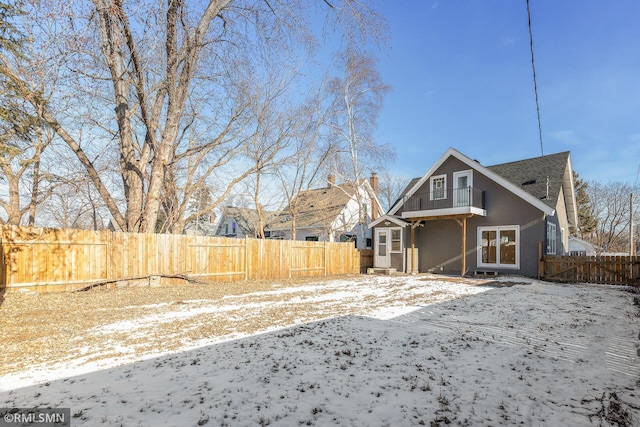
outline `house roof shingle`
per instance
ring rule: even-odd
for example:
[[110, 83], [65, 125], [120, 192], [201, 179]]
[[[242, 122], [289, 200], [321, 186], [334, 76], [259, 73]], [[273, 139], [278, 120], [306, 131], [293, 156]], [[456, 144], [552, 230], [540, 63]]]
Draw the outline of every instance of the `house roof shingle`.
[[487, 168], [537, 198], [541, 200], [550, 207], [555, 208], [564, 180], [570, 153], [568, 151], [554, 154], [517, 161], [489, 166]]
[[564, 189], [564, 200], [570, 224], [574, 226], [577, 222], [577, 217], [570, 161], [570, 152], [564, 152], [506, 163], [485, 167], [463, 155], [454, 149], [450, 148], [423, 177], [413, 179], [404, 191], [398, 202], [390, 209], [389, 213], [394, 213], [398, 210], [405, 195], [411, 195], [424, 180], [449, 156], [453, 155], [470, 166], [494, 175], [495, 179], [504, 181], [503, 185], [511, 187], [511, 191], [527, 195], [531, 203], [555, 210], [557, 205], [561, 189]]
[[[228, 206], [221, 209], [226, 217], [234, 218], [237, 225], [242, 231], [244, 235], [257, 235], [256, 228], [259, 223], [259, 218], [257, 210], [248, 208]], [[263, 211], [263, 219], [265, 222], [264, 226], [267, 227], [269, 223], [273, 221], [275, 213], [271, 211]]]
[[333, 185], [329, 187], [308, 190], [300, 192], [288, 206], [275, 218], [270, 227], [272, 229], [287, 229], [291, 228], [292, 216], [293, 211], [295, 215], [296, 228], [307, 227], [314, 227], [327, 228], [337, 217], [354, 194], [356, 186], [350, 182], [337, 185]]

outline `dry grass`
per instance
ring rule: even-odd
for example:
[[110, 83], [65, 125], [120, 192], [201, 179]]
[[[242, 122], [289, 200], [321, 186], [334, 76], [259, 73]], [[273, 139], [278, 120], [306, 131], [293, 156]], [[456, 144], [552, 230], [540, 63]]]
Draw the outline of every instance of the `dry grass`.
[[[0, 340], [3, 344], [3, 350], [0, 354], [0, 372], [7, 374], [21, 370], [30, 365], [70, 360], [82, 353], [82, 349], [104, 347], [103, 336], [87, 332], [115, 322], [132, 321], [169, 309], [188, 301], [220, 302], [225, 298], [263, 291], [273, 290], [273, 282], [239, 282], [205, 286], [201, 285], [184, 285], [153, 288], [99, 289], [78, 293], [32, 294], [8, 294], [0, 307]], [[130, 336], [125, 332], [110, 337], [125, 345], [137, 344], [143, 354], [159, 347], [168, 350], [180, 346], [180, 337], [191, 340], [224, 335], [234, 332], [249, 333], [279, 323], [285, 322], [299, 310], [309, 311], [312, 316], [312, 308], [298, 305], [292, 313], [266, 311], [258, 318], [247, 316], [241, 320], [232, 313], [227, 313], [225, 322], [217, 318], [209, 322], [206, 315], [164, 324], [161, 330], [155, 329], [152, 336]], [[310, 280], [301, 279], [279, 282], [279, 286], [299, 286]], [[101, 352], [98, 357], [108, 357]], [[261, 297], [253, 297], [253, 302]]]
[[[328, 281], [336, 277], [299, 279], [276, 282], [243, 282], [209, 285], [180, 285], [155, 288], [97, 289], [78, 293], [32, 294], [7, 294], [0, 310], [0, 340], [3, 344], [3, 350], [0, 354], [0, 372], [7, 374], [19, 372], [34, 366], [45, 367], [67, 362], [84, 363], [123, 356], [133, 348], [139, 357], [160, 352], [170, 351], [212, 338], [254, 333], [276, 327], [285, 327], [301, 321], [306, 322], [329, 317], [351, 314], [366, 314], [365, 310], [333, 297], [330, 293], [342, 290], [334, 288], [326, 290], [317, 286], [311, 291], [303, 289], [304, 285]], [[440, 294], [426, 295], [416, 292], [413, 298], [392, 293], [379, 298], [362, 297], [362, 307], [371, 310], [391, 303], [408, 304], [422, 304], [429, 298], [439, 298]], [[177, 316], [170, 321], [144, 323], [146, 319], [157, 318], [164, 313]], [[123, 325], [121, 329], [104, 332], [103, 327], [114, 324]], [[197, 315], [179, 316], [187, 310], [203, 310]], [[366, 280], [364, 276], [353, 276], [350, 280]], [[325, 296], [326, 302], [318, 303], [315, 298]], [[123, 322], [130, 322], [136, 326], [129, 329]], [[212, 306], [226, 308], [223, 310], [211, 310]], [[274, 293], [275, 289], [288, 291]]]

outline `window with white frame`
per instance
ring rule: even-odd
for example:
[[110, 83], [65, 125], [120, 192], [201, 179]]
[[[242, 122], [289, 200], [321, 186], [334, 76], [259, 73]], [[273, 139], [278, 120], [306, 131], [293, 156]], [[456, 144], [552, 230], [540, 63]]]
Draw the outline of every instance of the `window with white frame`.
[[556, 234], [556, 224], [548, 222], [547, 225], [547, 241], [546, 254], [556, 254], [557, 241]]
[[391, 252], [401, 252], [402, 245], [401, 244], [402, 235], [401, 230], [400, 228], [396, 229], [391, 229]]
[[431, 190], [430, 194], [431, 196], [431, 200], [439, 200], [446, 199], [446, 175], [439, 175], [437, 176], [432, 176], [430, 179], [430, 186]]
[[478, 227], [478, 257], [477, 261], [478, 267], [503, 268], [519, 268], [519, 226], [500, 226], [496, 227]]

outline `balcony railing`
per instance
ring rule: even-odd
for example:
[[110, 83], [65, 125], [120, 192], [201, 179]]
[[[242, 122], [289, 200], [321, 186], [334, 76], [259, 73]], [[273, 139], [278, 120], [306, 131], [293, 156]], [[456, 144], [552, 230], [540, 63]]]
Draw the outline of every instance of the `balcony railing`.
[[446, 209], [462, 207], [475, 207], [481, 209], [485, 209], [485, 196], [484, 191], [470, 187], [465, 187], [426, 193], [417, 193], [406, 199], [404, 205], [406, 211], [416, 211], [431, 210]]

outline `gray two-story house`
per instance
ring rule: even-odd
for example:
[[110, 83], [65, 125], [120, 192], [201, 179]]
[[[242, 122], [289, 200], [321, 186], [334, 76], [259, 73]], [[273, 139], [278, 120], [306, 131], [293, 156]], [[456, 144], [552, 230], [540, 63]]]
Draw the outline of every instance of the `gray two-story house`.
[[422, 177], [412, 180], [399, 199], [386, 214], [369, 224], [374, 231], [374, 267], [394, 269], [398, 271], [466, 274], [475, 273], [504, 273], [536, 277], [541, 253], [564, 254], [568, 251], [569, 227], [577, 226], [577, 212], [570, 152], [565, 152], [486, 167], [450, 147]]

